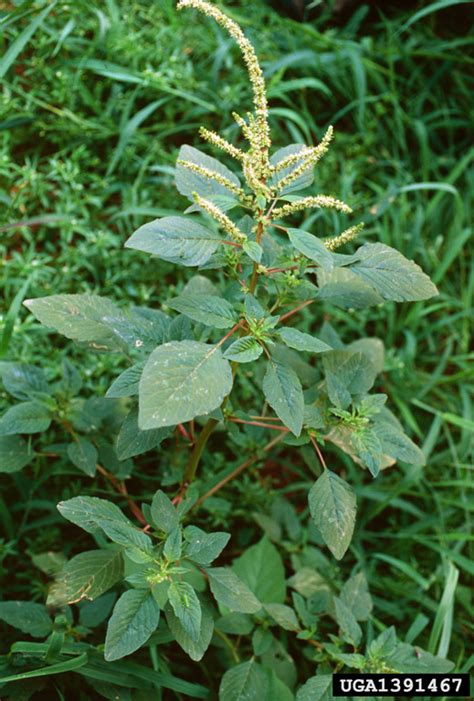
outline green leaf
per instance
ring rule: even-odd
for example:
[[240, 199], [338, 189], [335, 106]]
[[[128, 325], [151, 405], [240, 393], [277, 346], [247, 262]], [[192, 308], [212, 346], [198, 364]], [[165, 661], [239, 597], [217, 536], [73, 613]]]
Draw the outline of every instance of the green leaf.
[[295, 328], [287, 327], [278, 331], [279, 335], [286, 345], [299, 351], [307, 351], [317, 353], [327, 352], [333, 350], [328, 344], [306, 333], [304, 333]]
[[373, 607], [373, 603], [368, 588], [367, 578], [363, 572], [359, 572], [346, 581], [340, 593], [340, 599], [352, 612], [357, 621], [365, 621], [369, 619]]
[[117, 377], [109, 388], [105, 397], [112, 398], [128, 397], [138, 395], [139, 391], [139, 384], [145, 363], [141, 362], [128, 368]]
[[263, 353], [263, 348], [253, 336], [244, 336], [232, 343], [226, 350], [223, 357], [228, 360], [243, 363], [251, 362], [257, 359]]
[[139, 410], [139, 425], [142, 430], [174, 425], [188, 421], [198, 416], [207, 414], [220, 406], [224, 398], [231, 391], [233, 379], [230, 364], [224, 359], [218, 346], [193, 341], [169, 342], [159, 347], [151, 354], [145, 367], [140, 383]]
[[54, 1], [35, 16], [30, 23], [26, 25], [22, 32], [18, 34], [13, 42], [12, 41], [4, 53], [0, 61], [0, 79], [3, 79], [5, 75], [14, 63], [17, 57], [23, 50], [35, 32], [41, 25], [48, 14], [52, 11], [56, 4]]
[[318, 297], [338, 307], [358, 309], [376, 305], [383, 303], [383, 298], [373, 287], [350, 270], [346, 268], [336, 268], [328, 273], [322, 269], [318, 271], [318, 284], [319, 288]]
[[156, 629], [159, 623], [160, 609], [149, 590], [130, 590], [122, 594], [115, 606], [108, 624], [105, 645], [105, 659], [109, 662], [119, 659], [134, 652], [147, 642], [151, 635]]
[[357, 262], [351, 266], [351, 271], [358, 275], [378, 291], [383, 298], [400, 302], [407, 301], [416, 301], [431, 298], [439, 293], [436, 287], [418, 265], [404, 257], [401, 253], [392, 248], [381, 243], [366, 243], [356, 251], [355, 255]]
[[93, 348], [100, 350], [119, 350], [130, 344], [142, 341], [134, 328], [133, 322], [122, 310], [106, 298], [95, 295], [66, 295], [55, 295], [38, 299], [25, 300], [25, 305], [41, 323], [55, 330], [70, 339], [91, 344]]
[[44, 405], [36, 401], [27, 401], [10, 407], [3, 415], [0, 419], [0, 436], [4, 436], [18, 434], [27, 434], [42, 433], [48, 429], [52, 420], [50, 414], [50, 410]]
[[122, 461], [135, 456], [140, 455], [157, 447], [172, 433], [172, 427], [154, 429], [143, 431], [139, 429], [138, 422], [138, 409], [132, 409], [125, 419], [120, 429], [117, 439], [116, 447], [118, 459]]
[[226, 671], [222, 678], [219, 690], [219, 701], [263, 701], [267, 698], [268, 688], [268, 679], [262, 667], [253, 660], [239, 664], [232, 668]]
[[298, 691], [296, 697], [296, 701], [333, 701], [332, 688], [332, 674], [321, 674], [310, 678], [306, 682]]
[[342, 559], [351, 541], [355, 524], [356, 510], [356, 498], [355, 493], [351, 486], [337, 475], [326, 468], [309, 492], [309, 506], [311, 515], [315, 524], [319, 530], [324, 541], [336, 559]]
[[261, 246], [257, 242], [249, 240], [245, 240], [242, 246], [244, 252], [256, 263], [260, 263], [263, 254], [263, 250]]
[[[305, 170], [291, 183], [282, 189], [279, 195], [286, 195], [292, 192], [302, 190], [310, 186], [314, 180], [314, 166], [311, 165]], [[275, 166], [285, 158], [307, 148], [304, 144], [290, 144], [274, 152], [270, 158], [271, 165]], [[273, 174], [269, 184], [273, 186], [277, 187], [279, 182], [285, 177], [294, 171], [302, 162], [301, 160]]]
[[282, 559], [277, 549], [267, 538], [263, 537], [258, 544], [251, 546], [238, 558], [234, 561], [232, 566], [234, 571], [256, 596], [261, 603], [283, 603], [286, 595], [285, 573]]
[[45, 374], [43, 370], [32, 365], [22, 363], [10, 362], [0, 362], [0, 376], [7, 392], [17, 399], [22, 400], [27, 400], [32, 398], [37, 393], [49, 394], [50, 390]]
[[194, 642], [198, 642], [200, 637], [201, 622], [202, 616], [201, 605], [195, 591], [189, 583], [185, 582], [172, 582], [168, 591], [169, 602], [176, 616], [182, 625], [186, 633]]
[[0, 473], [13, 473], [20, 470], [32, 461], [34, 457], [34, 453], [30, 451], [28, 445], [20, 436], [13, 435], [7, 436], [0, 436]]
[[85, 598], [92, 600], [98, 597], [117, 583], [123, 577], [123, 561], [122, 550], [113, 549], [86, 551], [74, 557], [64, 566], [57, 579], [50, 589], [47, 601], [47, 605], [57, 607], [78, 602]]
[[244, 310], [247, 321], [252, 321], [259, 320], [264, 318], [268, 315], [263, 308], [258, 300], [251, 294], [246, 294], [244, 302]]
[[344, 639], [349, 643], [355, 647], [357, 647], [361, 640], [362, 636], [362, 631], [354, 615], [351, 610], [340, 598], [336, 597], [334, 600], [336, 620], [341, 631]]
[[[153, 547], [150, 537], [131, 524], [107, 519], [98, 519], [96, 523], [113, 542], [123, 546], [132, 548], [132, 553], [129, 553], [133, 560], [133, 552], [139, 559], [135, 561], [148, 560]], [[137, 554], [136, 550], [140, 551]]]
[[201, 565], [208, 565], [217, 558], [230, 540], [230, 534], [223, 532], [207, 533], [195, 526], [188, 526], [184, 532], [185, 539], [189, 542], [186, 548], [186, 557]]
[[196, 641], [190, 637], [177, 617], [169, 604], [165, 607], [166, 620], [171, 632], [180, 646], [189, 656], [194, 661], [200, 661], [208, 648], [214, 631], [214, 622], [212, 617], [204, 608], [202, 611], [202, 618], [199, 639]]
[[202, 323], [206, 325], [221, 329], [231, 328], [237, 322], [237, 316], [231, 304], [221, 297], [213, 295], [203, 294], [187, 294], [185, 293], [167, 302], [167, 306], [181, 313], [195, 321]]
[[363, 353], [344, 350], [338, 350], [325, 354], [323, 358], [323, 365], [326, 375], [329, 371], [340, 380], [342, 384], [351, 395], [367, 394], [373, 386], [377, 375], [377, 371], [373, 364], [369, 359], [367, 355]]
[[68, 456], [75, 466], [89, 476], [94, 476], [96, 472], [96, 467], [98, 459], [98, 454], [94, 445], [86, 439], [82, 437], [78, 437], [76, 441], [68, 446], [67, 451]]
[[263, 391], [266, 399], [277, 415], [282, 421], [296, 436], [300, 435], [302, 429], [304, 413], [304, 404], [303, 391], [298, 377], [296, 373], [293, 369], [275, 361], [269, 361], [263, 381]]
[[189, 145], [183, 145], [180, 149], [178, 156], [178, 163], [176, 164], [175, 175], [176, 186], [179, 192], [193, 201], [193, 193], [196, 192], [203, 197], [208, 197], [212, 195], [232, 196], [235, 200], [235, 194], [225, 186], [213, 179], [192, 171], [179, 163], [180, 160], [185, 161], [195, 164], [220, 175], [232, 182], [234, 186], [240, 187], [240, 181], [236, 175], [218, 160]]
[[347, 389], [342, 380], [335, 374], [329, 370], [325, 371], [326, 388], [328, 396], [332, 404], [339, 409], [346, 409], [351, 404], [352, 398], [350, 393]]
[[385, 453], [397, 460], [401, 460], [409, 464], [420, 465], [425, 465], [426, 461], [425, 455], [419, 447], [403, 432], [396, 427], [397, 426], [382, 419], [375, 422], [373, 428], [375, 433], [382, 445], [384, 453]]
[[334, 264], [332, 254], [318, 238], [309, 233], [299, 229], [289, 228], [287, 231], [289, 238], [294, 247], [308, 258], [316, 263], [323, 269], [329, 272], [333, 269]]
[[295, 632], [300, 630], [300, 626], [296, 617], [294, 610], [290, 607], [286, 605], [278, 603], [264, 604], [264, 609], [279, 626], [286, 630]]
[[151, 508], [151, 515], [153, 522], [157, 529], [169, 534], [179, 523], [178, 513], [170, 500], [163, 491], [158, 490], [153, 497]]
[[56, 674], [61, 674], [78, 669], [84, 666], [88, 663], [88, 654], [86, 652], [62, 662], [58, 663], [25, 672], [21, 672], [17, 674], [2, 677], [1, 680], [2, 685], [11, 682], [15, 682], [38, 677], [49, 677]]
[[87, 497], [79, 496], [58, 503], [57, 507], [62, 516], [84, 530], [94, 535], [102, 534], [103, 528], [97, 524], [99, 521], [103, 522], [106, 520], [128, 524], [129, 521], [118, 507], [109, 501], [95, 497]]
[[52, 629], [52, 622], [45, 605], [27, 601], [2, 601], [0, 604], [0, 620], [34, 637], [42, 638], [48, 636]]
[[163, 553], [165, 557], [168, 561], [173, 562], [177, 561], [181, 558], [182, 546], [182, 532], [181, 527], [177, 526], [170, 532], [165, 542], [164, 546]]
[[220, 240], [219, 234], [211, 230], [205, 228], [190, 217], [183, 217], [171, 216], [155, 220], [140, 227], [125, 243], [126, 247], [135, 249], [149, 253], [169, 262], [186, 266], [199, 266], [205, 263], [216, 250]]
[[229, 568], [212, 568], [206, 570], [209, 578], [210, 589], [217, 601], [231, 611], [242, 613], [255, 613], [261, 609], [261, 604], [253, 593], [241, 579]]

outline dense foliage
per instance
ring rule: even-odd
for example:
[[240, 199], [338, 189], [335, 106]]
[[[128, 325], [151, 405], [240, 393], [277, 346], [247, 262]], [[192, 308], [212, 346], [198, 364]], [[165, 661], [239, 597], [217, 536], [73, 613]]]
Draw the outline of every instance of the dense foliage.
[[[427, 11], [384, 24], [384, 44], [369, 36], [356, 42], [365, 14], [359, 10], [339, 34], [294, 24], [252, 4], [254, 44], [262, 46], [270, 109], [263, 74], [251, 45], [233, 21], [202, 0], [181, 0], [178, 6], [196, 8], [218, 21], [217, 45], [201, 46], [209, 24], [184, 22], [171, 3], [125, 11], [110, 1], [104, 10], [23, 4], [3, 20], [9, 43], [0, 70], [8, 77], [3, 166], [7, 181], [6, 298], [0, 368], [5, 401], [0, 423], [0, 466], [12, 495], [0, 502], [6, 532], [2, 552], [5, 583], [0, 615], [13, 644], [2, 671], [5, 698], [147, 698], [330, 699], [330, 672], [342, 668], [371, 671], [444, 671], [467, 666], [462, 628], [469, 595], [458, 575], [469, 571], [466, 487], [472, 424], [467, 387], [451, 393], [461, 379], [468, 379], [468, 307], [472, 285], [464, 255], [467, 207], [458, 190], [470, 161], [455, 158], [464, 141], [466, 87], [461, 76], [450, 109], [428, 112], [422, 74], [411, 71], [408, 62], [436, 50], [449, 70], [449, 60], [464, 61], [460, 40], [440, 39], [421, 23]], [[76, 350], [45, 332], [19, 308], [24, 304], [40, 322], [76, 342]], [[148, 54], [154, 26], [160, 26], [160, 58]], [[453, 144], [433, 166], [430, 154], [442, 146], [446, 131]], [[205, 146], [182, 145], [184, 135], [193, 141], [200, 121]], [[165, 162], [172, 142], [178, 149], [175, 168], [150, 163]], [[396, 26], [413, 45], [400, 57]], [[227, 34], [237, 41], [249, 73], [247, 86], [238, 55]], [[328, 151], [333, 131], [326, 116], [344, 136]], [[312, 117], [314, 96], [325, 105], [321, 118]], [[420, 148], [420, 162], [409, 164], [411, 143]], [[45, 86], [28, 87], [40, 70], [45, 74]], [[409, 437], [389, 406], [393, 406], [422, 449]], [[431, 270], [439, 291], [412, 258]], [[10, 161], [9, 152], [26, 146], [20, 160]], [[171, 174], [182, 199], [170, 194]], [[443, 488], [456, 489], [459, 498], [446, 498]], [[38, 51], [27, 57], [28, 42], [37, 42]], [[130, 57], [130, 66], [117, 61], [121, 51]], [[272, 24], [260, 36], [264, 14]], [[401, 312], [381, 303], [402, 302]], [[403, 59], [406, 75], [394, 70]], [[454, 264], [461, 275], [446, 276]]]

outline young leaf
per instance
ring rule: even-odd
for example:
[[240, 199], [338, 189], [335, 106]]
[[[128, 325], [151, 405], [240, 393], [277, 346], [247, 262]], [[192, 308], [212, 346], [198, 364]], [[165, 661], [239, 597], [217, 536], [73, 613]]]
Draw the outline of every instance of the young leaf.
[[219, 701], [264, 701], [267, 697], [269, 683], [268, 678], [263, 668], [252, 659], [247, 662], [239, 664], [226, 671], [222, 678], [219, 690]]
[[170, 500], [165, 493], [158, 489], [153, 498], [151, 508], [151, 515], [153, 522], [157, 529], [169, 534], [173, 529], [177, 527], [179, 523], [178, 513]]
[[248, 240], [243, 243], [242, 247], [245, 253], [256, 263], [260, 263], [263, 254], [263, 250], [261, 246], [255, 241]]
[[296, 436], [300, 435], [303, 423], [304, 411], [304, 404], [303, 391], [298, 377], [293, 369], [275, 361], [269, 361], [263, 381], [263, 391], [266, 399], [277, 415], [282, 421]]
[[132, 409], [125, 419], [120, 429], [117, 439], [116, 447], [118, 459], [122, 461], [149, 451], [159, 446], [163, 440], [169, 436], [172, 431], [172, 427], [161, 428], [144, 431], [140, 430], [138, 424], [138, 409]]
[[113, 549], [86, 551], [72, 558], [64, 567], [49, 592], [47, 602], [49, 606], [59, 607], [68, 604], [77, 603], [85, 598], [92, 600], [98, 597], [117, 583], [123, 577], [123, 559], [122, 550]]
[[323, 269], [329, 272], [333, 269], [334, 264], [332, 254], [317, 237], [309, 233], [299, 229], [289, 228], [287, 231], [289, 238], [294, 247], [308, 258], [316, 263]]
[[209, 326], [221, 329], [231, 328], [237, 322], [237, 316], [231, 304], [221, 297], [212, 295], [195, 294], [183, 294], [167, 302], [167, 306], [187, 316], [193, 320]]
[[284, 603], [286, 590], [284, 565], [281, 557], [277, 549], [265, 536], [259, 543], [250, 547], [238, 558], [233, 563], [232, 568], [239, 577], [250, 589], [262, 603]]
[[102, 533], [103, 528], [98, 525], [99, 521], [103, 522], [106, 520], [128, 524], [129, 521], [118, 507], [109, 501], [95, 497], [85, 497], [79, 496], [58, 503], [57, 507], [62, 516], [89, 533], [96, 535]]
[[105, 645], [105, 659], [109, 662], [119, 659], [134, 652], [147, 642], [151, 635], [156, 629], [159, 623], [160, 609], [149, 590], [129, 590], [122, 594], [115, 606], [108, 624]]
[[355, 523], [356, 511], [356, 496], [351, 486], [337, 475], [326, 469], [310, 490], [308, 501], [311, 515], [315, 524], [319, 530], [323, 539], [336, 559], [342, 559], [351, 541]]
[[169, 342], [159, 347], [151, 354], [145, 367], [140, 383], [139, 410], [139, 425], [142, 430], [173, 425], [191, 420], [197, 416], [207, 414], [217, 408], [231, 389], [233, 380], [230, 364], [224, 359], [218, 346], [191, 341]]
[[172, 562], [178, 561], [181, 557], [182, 547], [182, 532], [181, 527], [177, 526], [170, 532], [164, 544], [163, 553], [166, 559]]
[[251, 294], [247, 294], [245, 297], [244, 306], [244, 310], [247, 321], [259, 320], [264, 318], [268, 315], [263, 308], [258, 300]]
[[214, 631], [214, 622], [212, 617], [204, 608], [202, 611], [202, 618], [199, 639], [196, 641], [189, 636], [179, 619], [175, 614], [169, 603], [165, 608], [166, 620], [171, 632], [180, 646], [189, 656], [194, 661], [200, 661], [208, 648]]
[[400, 302], [407, 301], [416, 301], [431, 298], [439, 293], [436, 287], [418, 265], [404, 257], [401, 253], [392, 248], [381, 243], [366, 243], [356, 251], [357, 262], [351, 266], [351, 271], [361, 277], [378, 291], [383, 298]]
[[137, 557], [139, 557], [138, 562], [147, 561], [153, 548], [152, 542], [149, 536], [144, 533], [139, 529], [128, 523], [106, 519], [102, 520], [98, 519], [96, 523], [112, 541], [127, 548], [130, 547]]
[[52, 630], [52, 622], [45, 605], [27, 601], [2, 601], [0, 604], [0, 620], [34, 637], [43, 638], [47, 636]]
[[261, 604], [252, 592], [242, 580], [229, 568], [212, 568], [206, 570], [209, 577], [210, 588], [216, 600], [221, 604], [232, 611], [243, 613], [255, 613], [261, 609]]
[[94, 476], [96, 472], [96, 467], [98, 459], [98, 454], [94, 445], [86, 439], [82, 437], [78, 437], [77, 441], [68, 445], [67, 452], [68, 456], [73, 464], [79, 469], [90, 476]]
[[44, 405], [36, 401], [27, 401], [10, 407], [3, 415], [0, 419], [0, 436], [4, 436], [18, 434], [27, 434], [42, 433], [48, 429], [52, 421], [49, 409]]
[[228, 360], [243, 363], [251, 362], [257, 359], [263, 353], [263, 348], [253, 336], [244, 336], [232, 343], [227, 349], [224, 354], [224, 358]]
[[172, 582], [168, 591], [169, 602], [176, 616], [179, 620], [188, 636], [195, 642], [199, 641], [202, 615], [200, 602], [194, 590], [191, 585], [185, 582]]
[[7, 436], [0, 436], [0, 473], [13, 473], [18, 471], [30, 463], [34, 457], [34, 453], [30, 451], [27, 444], [20, 436], [13, 435]]
[[357, 647], [362, 637], [362, 631], [354, 615], [351, 610], [340, 598], [336, 597], [334, 600], [336, 620], [341, 630], [343, 636], [346, 641], [355, 647]]
[[333, 350], [328, 344], [306, 333], [304, 333], [295, 328], [287, 327], [278, 331], [279, 335], [286, 345], [298, 351], [307, 351], [317, 353], [327, 352]]
[[186, 266], [199, 266], [206, 262], [217, 249], [220, 239], [219, 234], [211, 230], [205, 228], [189, 217], [172, 216], [155, 220], [140, 227], [125, 243], [125, 247], [131, 248], [153, 254], [169, 262]]
[[209, 534], [194, 526], [188, 526], [185, 530], [184, 534], [188, 544], [186, 548], [186, 557], [200, 565], [208, 565], [218, 557], [227, 544], [230, 539], [230, 534], [222, 532], [217, 532]]
[[235, 187], [240, 188], [240, 181], [236, 175], [218, 160], [189, 145], [183, 145], [180, 149], [178, 156], [178, 162], [176, 166], [175, 175], [176, 186], [180, 194], [184, 195], [193, 201], [193, 193], [198, 192], [203, 198], [212, 195], [232, 196], [235, 194], [224, 185], [211, 178], [183, 166], [179, 161], [189, 162], [221, 176], [232, 183]]

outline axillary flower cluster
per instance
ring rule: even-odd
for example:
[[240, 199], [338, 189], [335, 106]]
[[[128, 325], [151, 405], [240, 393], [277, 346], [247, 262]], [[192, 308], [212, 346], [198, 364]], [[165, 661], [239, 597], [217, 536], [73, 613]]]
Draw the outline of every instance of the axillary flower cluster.
[[[233, 116], [249, 146], [245, 152], [216, 133], [201, 126], [199, 134], [203, 139], [240, 162], [245, 180], [253, 195], [247, 195], [243, 189], [237, 186], [221, 174], [203, 166], [184, 160], [177, 161], [181, 166], [223, 186], [239, 198], [242, 206], [252, 209], [257, 223], [255, 230], [257, 244], [271, 222], [271, 218], [283, 218], [308, 208], [328, 208], [347, 213], [352, 211], [345, 203], [331, 196], [321, 195], [300, 198], [275, 207], [281, 193], [318, 162], [327, 153], [333, 134], [333, 127], [329, 127], [320, 143], [315, 147], [305, 146], [296, 153], [292, 153], [275, 164], [271, 164], [270, 155], [271, 144], [268, 103], [264, 77], [253, 46], [245, 36], [239, 25], [211, 3], [204, 0], [178, 0], [177, 9], [193, 8], [214, 19], [236, 42], [241, 52], [248, 72], [253, 94], [253, 111], [246, 114], [245, 118], [234, 112]], [[216, 221], [236, 243], [241, 244], [247, 240], [246, 234], [239, 230], [238, 226], [212, 202], [194, 193], [195, 203]], [[359, 224], [324, 242], [328, 249], [333, 250], [355, 238], [363, 225]], [[259, 266], [255, 263], [250, 290], [255, 287]]]

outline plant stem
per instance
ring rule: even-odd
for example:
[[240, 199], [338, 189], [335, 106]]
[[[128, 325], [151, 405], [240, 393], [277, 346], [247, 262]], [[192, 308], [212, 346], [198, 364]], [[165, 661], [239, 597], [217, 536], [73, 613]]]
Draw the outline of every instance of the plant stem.
[[208, 439], [215, 427], [218, 423], [218, 419], [210, 418], [207, 422], [202, 430], [191, 454], [183, 478], [183, 486], [186, 486], [194, 480], [201, 456]]

